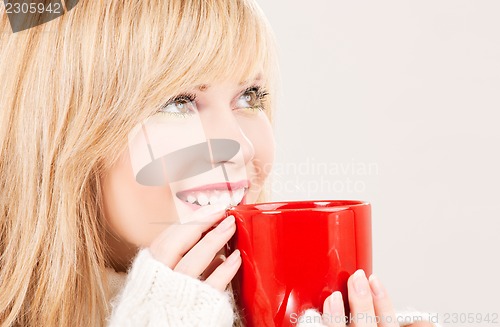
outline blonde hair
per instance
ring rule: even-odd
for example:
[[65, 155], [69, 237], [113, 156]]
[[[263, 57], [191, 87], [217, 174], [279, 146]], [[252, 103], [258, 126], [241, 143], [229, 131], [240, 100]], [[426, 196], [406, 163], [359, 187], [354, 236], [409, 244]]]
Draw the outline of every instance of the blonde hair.
[[277, 70], [274, 38], [267, 22], [258, 6], [251, 0], [202, 0], [87, 1], [81, 0], [75, 8], [57, 19], [33, 28], [12, 34], [6, 15], [0, 18], [0, 292], [0, 326], [103, 326], [110, 309], [108, 302], [109, 290], [104, 272], [110, 258], [105, 243], [105, 228], [102, 204], [100, 178], [126, 148], [127, 135], [135, 125], [155, 112], [167, 99], [192, 86], [229, 77], [247, 80], [262, 72], [269, 95], [266, 107], [273, 110], [277, 81]]

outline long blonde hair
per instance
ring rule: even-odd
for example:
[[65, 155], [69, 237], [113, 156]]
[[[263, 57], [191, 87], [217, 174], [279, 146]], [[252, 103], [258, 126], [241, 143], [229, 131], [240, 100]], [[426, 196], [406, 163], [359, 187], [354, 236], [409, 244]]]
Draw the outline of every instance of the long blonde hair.
[[136, 124], [155, 112], [166, 100], [191, 86], [230, 77], [246, 80], [263, 71], [269, 96], [267, 106], [273, 109], [277, 82], [276, 50], [272, 32], [259, 7], [251, 0], [199, 0], [90, 1], [81, 0], [76, 7], [59, 18], [33, 28], [12, 34], [6, 14], [0, 20], [0, 326], [103, 326], [110, 310], [108, 302], [109, 292], [104, 272], [109, 260], [105, 239], [105, 227], [102, 206], [100, 178], [126, 148], [127, 135]]

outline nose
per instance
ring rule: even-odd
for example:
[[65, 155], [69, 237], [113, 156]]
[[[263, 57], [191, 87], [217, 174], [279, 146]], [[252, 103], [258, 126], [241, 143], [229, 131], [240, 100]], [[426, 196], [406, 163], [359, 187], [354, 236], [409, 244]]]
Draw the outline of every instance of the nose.
[[246, 165], [255, 157], [255, 149], [253, 144], [244, 131], [231, 111], [221, 111], [202, 118], [202, 124], [208, 141], [210, 145], [212, 156], [211, 160], [214, 164], [229, 163], [237, 165]]
[[173, 182], [199, 175], [215, 168], [221, 166], [226, 178], [226, 168], [238, 168], [230, 173], [241, 172], [240, 168], [244, 168], [255, 156], [254, 146], [248, 137], [231, 110], [222, 110], [214, 114], [196, 116], [196, 121], [191, 120], [188, 125], [173, 125], [166, 128], [160, 123], [141, 124], [129, 143], [131, 157], [133, 162], [133, 167], [137, 182], [143, 185], [152, 186], [160, 186]]

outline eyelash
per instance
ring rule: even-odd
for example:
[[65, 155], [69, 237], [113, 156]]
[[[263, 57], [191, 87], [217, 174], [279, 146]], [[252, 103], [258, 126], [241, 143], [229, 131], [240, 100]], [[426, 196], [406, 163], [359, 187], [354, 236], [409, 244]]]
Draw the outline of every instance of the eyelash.
[[196, 94], [192, 93], [183, 93], [169, 99], [161, 108], [157, 110], [157, 114], [163, 115], [176, 118], [185, 118], [189, 116], [191, 114], [185, 113], [181, 113], [165, 112], [161, 110], [165, 108], [172, 104], [180, 103], [184, 103], [185, 104], [191, 102], [195, 103], [196, 99]]
[[178, 95], [171, 99], [167, 101], [168, 102], [164, 105], [166, 106], [170, 104], [183, 101], [186, 102], [194, 102], [196, 99], [196, 94], [190, 93], [183, 93], [179, 95]]
[[[197, 96], [193, 93], [182, 93], [168, 100], [156, 113], [183, 118], [191, 115], [186, 113], [178, 113], [166, 112], [160, 111], [164, 108], [172, 104], [179, 103], [187, 103], [191, 102], [195, 103]], [[244, 90], [239, 97], [240, 97], [248, 93], [253, 92], [256, 94], [257, 100], [262, 101], [266, 98], [269, 94], [264, 88], [258, 85], [252, 85]], [[260, 105], [258, 106], [243, 108], [243, 109], [255, 111], [261, 110], [264, 111], [267, 109], [264, 106]]]

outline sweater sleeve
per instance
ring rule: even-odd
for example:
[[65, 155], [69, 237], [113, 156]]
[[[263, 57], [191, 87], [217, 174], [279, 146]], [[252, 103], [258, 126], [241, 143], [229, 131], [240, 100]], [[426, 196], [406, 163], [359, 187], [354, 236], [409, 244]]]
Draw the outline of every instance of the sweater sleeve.
[[[397, 312], [396, 315], [399, 325], [401, 327], [407, 326], [421, 321], [432, 321], [432, 315], [428, 313], [424, 313], [416, 311], [406, 311], [402, 312]], [[308, 309], [297, 319], [298, 321], [297, 327], [327, 327], [323, 322], [321, 314], [316, 310], [312, 309]], [[437, 323], [433, 322], [434, 327], [441, 327], [441, 325]]]
[[108, 327], [119, 327], [130, 326], [139, 327], [174, 326], [178, 327], [185, 326], [232, 326], [234, 317], [233, 309], [229, 294], [221, 292], [199, 280], [172, 270], [162, 263], [153, 258], [148, 249], [141, 249], [134, 260], [123, 289], [111, 302], [111, 315], [108, 320]]

